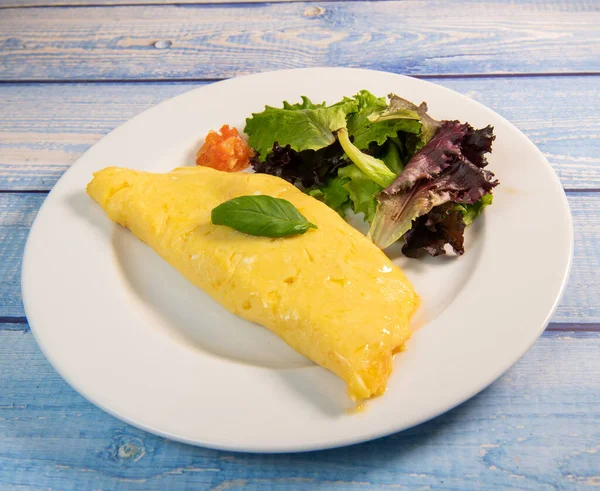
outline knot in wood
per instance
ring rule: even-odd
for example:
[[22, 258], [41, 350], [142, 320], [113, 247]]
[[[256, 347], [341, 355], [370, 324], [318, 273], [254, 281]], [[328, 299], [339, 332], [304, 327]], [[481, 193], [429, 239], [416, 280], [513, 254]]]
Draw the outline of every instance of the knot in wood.
[[172, 42], [169, 40], [161, 40], [154, 42], [154, 47], [158, 49], [166, 49], [172, 46]]
[[325, 11], [326, 10], [318, 6], [312, 6], [314, 7], [310, 7], [305, 10], [304, 15], [308, 17], [314, 17], [322, 15]]

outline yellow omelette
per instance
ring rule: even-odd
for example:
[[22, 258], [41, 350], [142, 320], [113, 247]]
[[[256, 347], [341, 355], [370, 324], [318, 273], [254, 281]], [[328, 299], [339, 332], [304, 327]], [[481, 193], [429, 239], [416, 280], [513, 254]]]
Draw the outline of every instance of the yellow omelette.
[[[393, 355], [400, 350], [411, 335], [409, 322], [420, 301], [403, 272], [391, 262], [382, 251], [346, 222], [332, 209], [278, 177], [262, 174], [220, 172], [206, 167], [180, 168], [168, 173], [160, 174], [110, 167], [96, 173], [87, 187], [88, 194], [101, 205], [111, 219], [130, 230], [191, 282], [238, 316], [266, 327], [278, 335], [293, 349], [342, 378], [346, 382], [349, 398], [358, 401], [382, 394], [392, 369]], [[290, 201], [307, 219], [319, 227], [297, 236], [273, 238], [251, 236], [211, 222], [211, 210], [223, 202], [239, 196], [263, 194]]]

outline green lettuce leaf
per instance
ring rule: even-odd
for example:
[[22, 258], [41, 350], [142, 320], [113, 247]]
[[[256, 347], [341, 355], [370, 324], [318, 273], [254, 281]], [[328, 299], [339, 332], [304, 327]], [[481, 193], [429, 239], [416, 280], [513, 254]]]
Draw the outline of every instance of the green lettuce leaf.
[[381, 186], [386, 187], [393, 183], [397, 175], [388, 168], [384, 161], [362, 152], [350, 141], [347, 130], [344, 127], [337, 132], [338, 139], [344, 151], [348, 157], [367, 177]]
[[472, 204], [455, 204], [454, 209], [461, 212], [463, 217], [463, 220], [466, 226], [472, 224], [475, 219], [479, 216], [485, 207], [491, 205], [493, 201], [493, 194], [490, 193], [485, 195], [478, 201]]
[[294, 150], [298, 152], [305, 150], [318, 150], [334, 143], [336, 139], [333, 132], [345, 127], [347, 114], [357, 111], [357, 103], [349, 99], [328, 107], [314, 105], [308, 98], [303, 98], [302, 104], [292, 105], [285, 103], [283, 108], [266, 107], [262, 113], [253, 113], [252, 117], [247, 119], [244, 131], [248, 136], [249, 145], [255, 149], [264, 159], [271, 150], [275, 141], [282, 146], [289, 145]]
[[370, 223], [375, 215], [377, 205], [377, 201], [375, 195], [384, 189], [369, 178], [355, 165], [351, 164], [338, 170], [338, 176], [328, 179], [326, 183], [321, 187], [308, 190], [308, 194], [323, 202], [336, 211], [344, 218], [347, 208], [351, 207], [354, 213], [363, 213], [366, 221]]
[[346, 182], [342, 185], [348, 193], [354, 213], [363, 213], [366, 221], [371, 223], [375, 215], [377, 205], [377, 201], [375, 197], [383, 188], [368, 177], [355, 165], [349, 165], [338, 170], [338, 179]]
[[388, 168], [397, 175], [403, 170], [404, 166], [398, 145], [398, 144], [394, 142], [398, 139], [390, 139], [386, 142], [382, 159]]
[[302, 103], [291, 104], [286, 101], [283, 102], [283, 109], [288, 110], [294, 110], [311, 109], [324, 108], [326, 107], [325, 102], [318, 104], [314, 104], [309, 98], [305, 96], [301, 96]]
[[319, 188], [310, 189], [306, 192], [311, 196], [324, 202], [328, 206], [338, 212], [342, 217], [345, 216], [346, 210], [350, 204], [350, 193], [344, 186], [348, 179], [339, 177], [335, 177], [327, 180], [325, 184]]
[[386, 122], [389, 123], [404, 121], [420, 120], [419, 130], [415, 132], [404, 130], [406, 132], [419, 134], [421, 140], [415, 150], [419, 149], [431, 140], [441, 125], [441, 122], [433, 119], [427, 113], [428, 107], [424, 101], [419, 107], [407, 100], [393, 94], [389, 94], [390, 103], [385, 108], [373, 113], [369, 115], [368, 120], [372, 123], [377, 123], [382, 124]]
[[378, 145], [384, 144], [388, 138], [396, 136], [399, 131], [415, 134], [419, 134], [421, 130], [420, 115], [414, 111], [411, 117], [403, 119], [393, 118], [389, 120], [373, 121], [369, 118], [373, 113], [378, 114], [385, 113], [388, 109], [388, 105], [385, 98], [379, 98], [375, 96], [367, 90], [361, 90], [354, 98], [358, 106], [358, 110], [349, 116], [347, 126], [349, 135], [353, 138], [353, 142], [356, 147], [361, 150], [367, 150], [372, 142]]

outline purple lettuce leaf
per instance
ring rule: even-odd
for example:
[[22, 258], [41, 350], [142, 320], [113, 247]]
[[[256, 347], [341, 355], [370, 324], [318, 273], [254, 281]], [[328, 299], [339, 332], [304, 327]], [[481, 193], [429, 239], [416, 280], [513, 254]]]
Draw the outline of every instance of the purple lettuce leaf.
[[437, 134], [418, 152], [414, 155], [396, 181], [377, 195], [378, 204], [377, 211], [368, 236], [382, 249], [387, 247], [399, 239], [413, 227], [413, 221], [428, 213], [435, 207], [448, 203], [473, 204], [489, 193], [498, 183], [492, 173], [473, 163], [465, 155], [465, 150], [475, 158], [478, 164], [487, 163], [484, 156], [485, 148], [490, 148], [493, 138], [492, 129], [474, 130], [469, 125], [453, 121], [443, 123]]
[[280, 177], [293, 184], [302, 186], [306, 189], [314, 187], [323, 186], [328, 179], [336, 176], [339, 168], [350, 164], [351, 162], [343, 158], [344, 152], [337, 140], [334, 144], [319, 150], [306, 150], [299, 152], [292, 149], [290, 145], [282, 146], [275, 142], [271, 151], [263, 162], [258, 154], [249, 160], [255, 172], [273, 175]]
[[384, 190], [384, 194], [393, 195], [398, 193], [398, 192], [412, 188], [417, 181], [423, 179], [431, 179], [447, 168], [454, 162], [459, 161], [461, 154], [461, 143], [468, 130], [467, 126], [455, 121], [444, 122], [434, 137], [420, 150], [414, 155], [394, 183]]
[[492, 143], [495, 139], [493, 132], [493, 127], [488, 125], [488, 126], [482, 129], [476, 130], [469, 126], [466, 134], [461, 144], [462, 155], [469, 161], [481, 168], [486, 167], [488, 163], [485, 154], [491, 152]]
[[464, 251], [464, 230], [466, 225], [461, 211], [454, 208], [452, 202], [434, 208], [427, 214], [417, 218], [412, 227], [404, 236], [405, 243], [402, 248], [403, 254], [411, 258], [417, 258], [421, 250], [432, 256], [436, 256], [446, 254], [445, 245], [450, 244], [456, 255], [462, 255]]

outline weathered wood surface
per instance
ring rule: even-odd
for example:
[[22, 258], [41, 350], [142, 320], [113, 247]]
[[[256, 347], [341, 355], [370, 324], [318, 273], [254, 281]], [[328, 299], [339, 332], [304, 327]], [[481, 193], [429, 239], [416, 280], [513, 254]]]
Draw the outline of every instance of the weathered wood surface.
[[[214, 4], [255, 3], [264, 3], [264, 0], [0, 0], [0, 8], [33, 7], [52, 7], [75, 6], [108, 6], [131, 5], [163, 5], [196, 4]], [[269, 0], [269, 3], [278, 2], [289, 2], [295, 0]], [[319, 0], [304, 0], [310, 2]], [[336, 1], [344, 1], [342, 0], [333, 0]]]
[[600, 484], [599, 454], [600, 448], [600, 333], [545, 333], [529, 352], [502, 378], [480, 394], [447, 414], [415, 428], [378, 441], [341, 449], [296, 455], [251, 455], [214, 451], [171, 442], [136, 429], [115, 419], [84, 400], [60, 378], [40, 353], [30, 332], [18, 330], [27, 326], [16, 326], [15, 330], [0, 331], [0, 489], [116, 490], [235, 489], [257, 490], [366, 489], [524, 489], [533, 490], [580, 489]]
[[[294, 2], [298, 0], [269, 0], [269, 2], [262, 0], [0, 0], [0, 8], [37, 7], [91, 6], [111, 6], [134, 5], [182, 5], [221, 3], [233, 4], [238, 3], [252, 3]], [[559, 8], [569, 8], [568, 3], [582, 5], [585, 1], [578, 0], [567, 2], [553, 2], [553, 5]], [[418, 4], [427, 6], [436, 5], [430, 0], [412, 0], [412, 4]], [[539, 3], [539, 0], [517, 0], [521, 4], [526, 4]], [[471, 3], [480, 3], [480, 0], [464, 0], [461, 4], [468, 5]], [[514, 3], [514, 0], [495, 0], [495, 3]], [[384, 1], [382, 0], [369, 0], [372, 1]], [[317, 0], [305, 0], [308, 1], [319, 1]], [[587, 0], [587, 4], [591, 1]]]
[[[566, 323], [574, 329], [585, 329], [590, 327], [590, 323], [600, 323], [600, 275], [596, 272], [600, 270], [600, 199], [600, 193], [579, 193], [569, 193], [569, 201], [574, 220], [575, 238], [575, 256], [570, 281], [564, 297], [552, 321], [556, 323]], [[21, 300], [20, 283], [20, 268], [22, 253], [29, 228], [39, 207], [45, 198], [45, 194], [31, 193], [0, 193], [0, 266], [2, 273], [0, 277], [0, 318], [5, 317], [21, 318], [24, 314]]]
[[37, 212], [46, 195], [42, 194], [10, 194], [0, 193], [0, 318], [23, 318], [24, 314], [21, 296], [21, 286], [20, 279], [22, 255], [29, 230]]
[[[598, 94], [600, 67], [600, 4], [594, 0], [412, 0], [365, 2], [264, 2], [229, 0], [0, 0], [0, 157], [0, 490], [44, 489], [77, 490], [162, 489], [426, 489], [584, 489], [600, 486], [600, 207], [600, 101]], [[113, 128], [151, 105], [212, 80], [270, 69], [320, 65], [357, 66], [435, 78], [437, 82], [476, 98], [515, 123], [540, 147], [568, 190], [588, 190], [568, 193], [575, 224], [576, 248], [571, 281], [549, 329], [521, 361], [487, 390], [451, 412], [411, 430], [374, 442], [338, 450], [298, 455], [262, 456], [218, 452], [174, 443], [133, 428], [91, 405], [66, 385], [42, 356], [24, 320], [20, 294], [20, 264], [27, 233], [46, 193], [13, 191], [46, 191], [85, 150]], [[37, 4], [50, 7], [15, 8]], [[509, 77], [480, 76], [504, 73]], [[56, 83], [78, 80], [85, 84]]]
[[[143, 83], [129, 84], [0, 84], [0, 189], [11, 190], [50, 189], [63, 172], [88, 148], [111, 130], [152, 105], [201, 85], [197, 83]], [[435, 82], [468, 95], [492, 108], [518, 126], [545, 154], [567, 189], [600, 189], [600, 99], [597, 95], [600, 76], [574, 76], [570, 77], [522, 77], [459, 79], [434, 79]]]
[[181, 79], [213, 79], [275, 69], [312, 66], [355, 66], [417, 75], [458, 74], [584, 72], [600, 72], [600, 13], [597, 2], [546, 0], [525, 3], [488, 1], [474, 3], [461, 0], [409, 1], [288, 3], [208, 5], [185, 5], [3, 9], [0, 18], [0, 80]]

